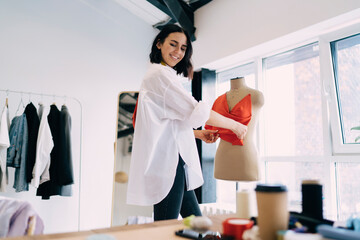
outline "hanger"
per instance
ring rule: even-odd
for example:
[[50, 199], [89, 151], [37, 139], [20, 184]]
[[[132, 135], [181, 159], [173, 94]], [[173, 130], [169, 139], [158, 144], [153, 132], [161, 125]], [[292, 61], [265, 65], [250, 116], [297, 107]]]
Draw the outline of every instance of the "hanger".
[[56, 105], [56, 99], [54, 94], [53, 97], [53, 105]]
[[65, 94], [63, 97], [64, 97], [64, 101], [63, 106], [66, 106], [66, 102], [67, 98]]
[[8, 98], [9, 90], [6, 90], [6, 97], [5, 106], [8, 107]]
[[21, 91], [21, 99], [19, 103], [18, 107], [15, 113], [15, 117], [16, 116], [18, 111], [20, 107], [20, 105], [24, 106], [22, 107], [25, 108], [25, 105], [23, 101], [23, 94]]
[[30, 91], [29, 94], [29, 102], [27, 103], [31, 103], [31, 99], [32, 95]]
[[43, 104], [43, 93], [40, 94], [41, 97], [39, 102], [38, 103], [39, 106], [42, 106]]

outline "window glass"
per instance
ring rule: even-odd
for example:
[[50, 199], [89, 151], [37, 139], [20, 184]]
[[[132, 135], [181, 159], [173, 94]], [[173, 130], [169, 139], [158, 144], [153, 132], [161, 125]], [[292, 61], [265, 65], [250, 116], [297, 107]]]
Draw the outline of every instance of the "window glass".
[[358, 179], [360, 168], [360, 163], [336, 163], [337, 186], [338, 198], [339, 220], [346, 220], [350, 217], [356, 217], [352, 215], [360, 212], [360, 191], [359, 193], [360, 185]]
[[243, 65], [221, 72], [220, 71], [217, 75], [217, 96], [219, 96], [225, 93], [230, 90], [230, 79], [238, 77], [244, 77], [247, 85], [248, 86], [252, 88], [255, 88], [255, 65], [253, 62], [248, 64]]
[[320, 73], [318, 43], [314, 43], [296, 49], [272, 56], [263, 59], [265, 96], [264, 115], [265, 119], [264, 134], [264, 156], [301, 156], [322, 155], [324, 151], [323, 142], [322, 111]]
[[345, 144], [355, 143], [356, 138], [360, 135], [360, 130], [350, 130], [354, 127], [360, 126], [360, 52], [360, 34], [352, 36], [332, 42], [331, 41], [331, 46], [335, 79], [337, 92], [339, 114], [341, 122], [342, 142]]
[[267, 181], [273, 183], [280, 183], [286, 185], [288, 189], [288, 193], [289, 207], [291, 211], [302, 212], [302, 199], [301, 188], [303, 180], [315, 179], [320, 181], [323, 186], [323, 198], [324, 216], [329, 215], [331, 211], [327, 208], [326, 204], [325, 193], [325, 188], [329, 187], [324, 184], [326, 179], [325, 179], [327, 168], [325, 168], [324, 164], [320, 162], [267, 162], [266, 167]]

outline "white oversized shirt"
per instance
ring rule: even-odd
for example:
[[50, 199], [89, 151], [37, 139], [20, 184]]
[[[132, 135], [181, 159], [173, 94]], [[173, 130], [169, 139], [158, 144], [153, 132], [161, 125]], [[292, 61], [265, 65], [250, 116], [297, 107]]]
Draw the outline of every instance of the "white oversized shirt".
[[185, 163], [185, 172], [186, 176], [187, 190], [195, 189], [203, 184], [203, 178], [193, 130], [193, 128], [197, 128], [204, 124], [208, 119], [210, 114], [210, 106], [203, 102], [197, 102], [184, 88], [181, 84], [181, 78], [173, 68], [159, 64], [151, 64], [143, 80], [139, 94], [130, 168], [127, 196], [127, 203], [137, 205], [152, 205], [157, 203], [164, 199], [169, 192], [173, 184], [179, 159], [179, 153]]

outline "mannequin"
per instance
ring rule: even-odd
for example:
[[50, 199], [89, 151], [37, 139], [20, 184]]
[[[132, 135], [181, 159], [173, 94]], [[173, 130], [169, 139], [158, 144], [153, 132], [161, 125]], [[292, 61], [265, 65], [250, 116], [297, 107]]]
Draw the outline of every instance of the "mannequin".
[[243, 77], [230, 79], [231, 90], [226, 93], [226, 98], [230, 111], [241, 101], [250, 94], [251, 102], [251, 118], [248, 124], [247, 134], [243, 140], [243, 145], [234, 145], [226, 140], [221, 139], [215, 155], [214, 177], [217, 179], [239, 181], [255, 181], [259, 180], [258, 157], [258, 153], [254, 141], [255, 128], [258, 121], [259, 112], [264, 103], [264, 99], [263, 95], [260, 91], [250, 88], [247, 86]]

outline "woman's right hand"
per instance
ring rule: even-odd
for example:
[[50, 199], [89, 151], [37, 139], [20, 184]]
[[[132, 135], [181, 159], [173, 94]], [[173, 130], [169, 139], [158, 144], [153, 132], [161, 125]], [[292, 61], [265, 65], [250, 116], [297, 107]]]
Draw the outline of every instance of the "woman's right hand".
[[243, 140], [247, 132], [248, 127], [247, 126], [235, 121], [234, 121], [233, 125], [231, 129], [237, 136], [239, 139]]

